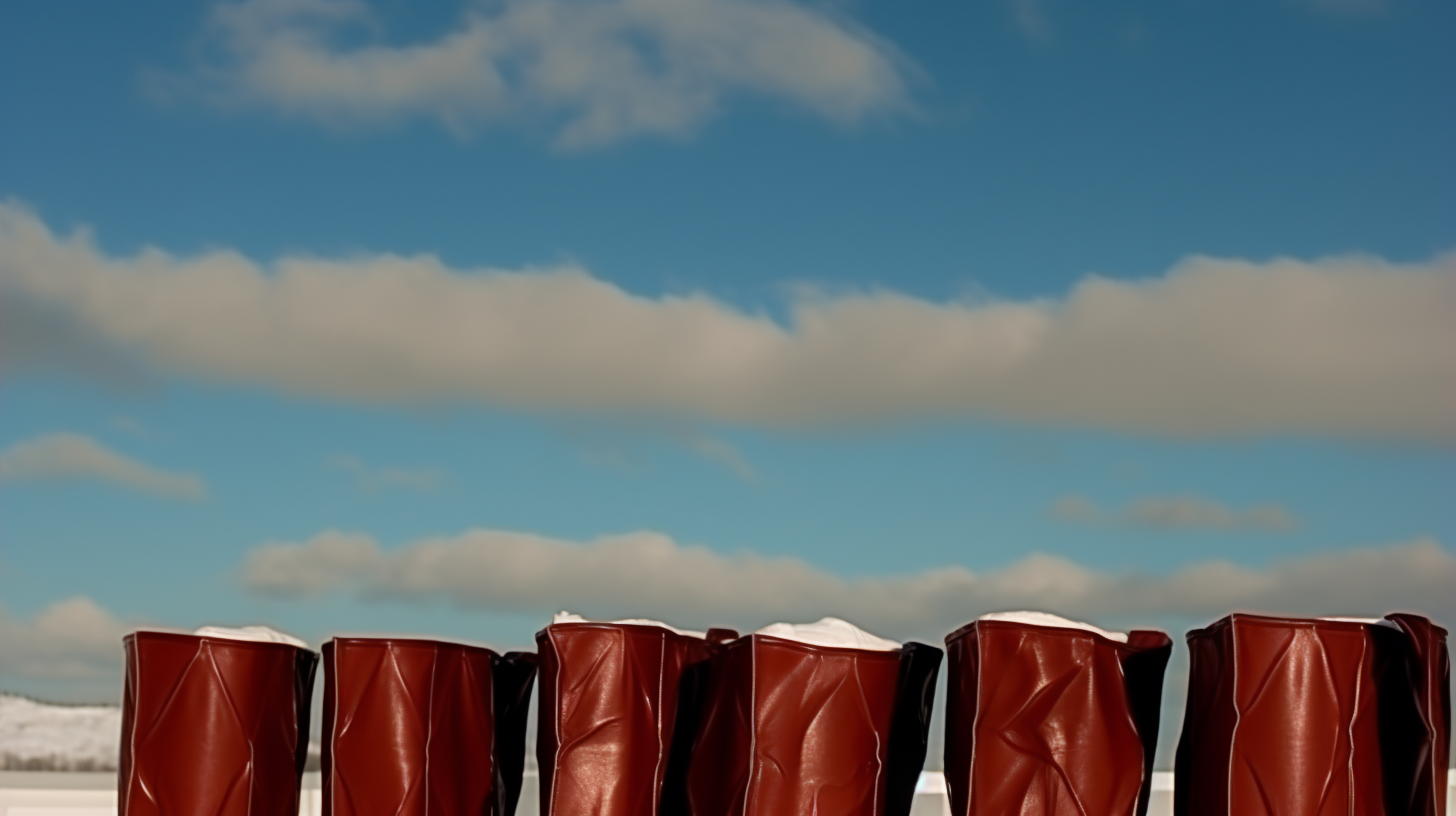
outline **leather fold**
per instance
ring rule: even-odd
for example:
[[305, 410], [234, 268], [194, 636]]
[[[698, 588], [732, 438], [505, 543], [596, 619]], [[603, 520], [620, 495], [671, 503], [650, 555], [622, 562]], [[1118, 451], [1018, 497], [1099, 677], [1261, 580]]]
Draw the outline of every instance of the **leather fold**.
[[540, 674], [537, 751], [542, 816], [650, 816], [683, 812], [685, 805], [684, 778], [691, 734], [700, 708], [707, 660], [716, 643], [735, 634], [726, 630], [712, 630], [712, 640], [657, 625], [579, 621], [552, 624], [537, 633]]
[[537, 671], [537, 657], [535, 653], [514, 651], [500, 656], [494, 663], [492, 675], [495, 722], [495, 742], [496, 754], [494, 768], [497, 812], [503, 816], [510, 816], [515, 813], [522, 790], [526, 754], [525, 743], [529, 720], [529, 705]]
[[273, 816], [298, 812], [301, 776], [308, 745], [309, 710], [318, 653], [285, 643], [238, 640], [220, 637], [138, 631], [123, 639], [126, 657], [117, 810], [121, 816], [172, 816], [177, 813], [204, 816]]
[[1395, 614], [1382, 620], [1285, 618], [1235, 613], [1188, 635], [1191, 658], [1188, 700], [1175, 763], [1174, 811], [1181, 816], [1317, 816], [1356, 813], [1372, 816], [1436, 816], [1443, 813], [1446, 766], [1449, 756], [1449, 663], [1445, 630], [1416, 615]]
[[689, 812], [695, 816], [772, 816], [806, 813], [864, 816], [908, 813], [923, 760], [940, 650], [924, 644], [911, 644], [897, 651], [824, 646], [755, 633], [724, 645], [710, 659], [706, 699], [688, 773]]
[[324, 813], [334, 816], [449, 816], [468, 813], [483, 816], [511, 816], [519, 790], [524, 754], [525, 714], [534, 667], [530, 654], [513, 653], [505, 657], [483, 647], [421, 639], [348, 637], [336, 638], [324, 647], [325, 699], [322, 769]]
[[1132, 631], [1125, 643], [1095, 629], [984, 619], [969, 624], [947, 636], [948, 670], [945, 765], [951, 812], [957, 816], [1142, 816], [1147, 808], [1163, 678], [1173, 641], [1164, 633], [1146, 630]]
[[916, 787], [927, 756], [930, 724], [938, 675], [945, 654], [940, 648], [917, 642], [906, 642], [901, 651], [894, 715], [890, 731], [885, 816], [910, 816]]

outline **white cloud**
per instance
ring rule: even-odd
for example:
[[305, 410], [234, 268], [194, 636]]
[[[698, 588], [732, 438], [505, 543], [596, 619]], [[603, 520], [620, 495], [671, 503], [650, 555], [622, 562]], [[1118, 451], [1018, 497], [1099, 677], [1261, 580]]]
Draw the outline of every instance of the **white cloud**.
[[201, 499], [207, 494], [205, 482], [195, 474], [164, 471], [127, 457], [108, 448], [90, 437], [74, 433], [54, 433], [15, 443], [0, 454], [0, 479], [19, 481], [36, 481], [90, 479], [105, 481], [139, 491], [172, 498]]
[[49, 605], [27, 621], [12, 618], [0, 607], [0, 674], [13, 677], [73, 681], [106, 680], [118, 677], [123, 658], [122, 639], [131, 629], [88, 597], [78, 596]]
[[1269, 503], [1260, 504], [1241, 511], [1211, 499], [1194, 495], [1144, 497], [1136, 499], [1120, 512], [1107, 512], [1085, 497], [1072, 495], [1061, 498], [1052, 505], [1049, 512], [1055, 518], [1070, 523], [1090, 525], [1108, 525], [1165, 530], [1181, 529], [1287, 531], [1299, 528], [1300, 522], [1294, 514], [1280, 505]]
[[803, 296], [793, 303], [787, 326], [700, 294], [645, 297], [629, 293], [574, 266], [524, 270], [451, 269], [432, 256], [373, 255], [334, 260], [288, 256], [266, 265], [227, 250], [180, 258], [152, 249], [131, 257], [108, 257], [83, 233], [59, 238], [21, 205], [0, 204], [0, 287], [85, 327], [86, 331], [164, 373], [257, 385], [293, 393], [370, 402], [475, 401], [510, 407], [588, 412], [641, 412], [731, 423], [789, 426], [921, 417], [971, 416], [1183, 436], [1290, 432], [1368, 437], [1453, 438], [1456, 428], [1456, 254], [1406, 265], [1364, 256], [1262, 262], [1196, 257], [1181, 261], [1164, 276], [1139, 282], [1087, 277], [1060, 300], [935, 302], [887, 291], [837, 296]]
[[445, 477], [441, 470], [433, 468], [385, 468], [370, 466], [356, 457], [348, 455], [335, 455], [325, 463], [331, 468], [343, 471], [353, 476], [355, 484], [359, 489], [367, 493], [376, 493], [386, 489], [395, 488], [409, 489], [422, 492], [429, 492], [438, 488]]
[[251, 551], [242, 568], [243, 584], [256, 593], [295, 597], [356, 589], [369, 598], [422, 601], [448, 600], [465, 607], [543, 612], [566, 607], [591, 615], [656, 617], [692, 625], [729, 624], [748, 629], [775, 620], [810, 620], [830, 613], [890, 635], [940, 636], [983, 611], [1038, 608], [1089, 620], [1146, 620], [1174, 616], [1213, 618], [1238, 609], [1307, 614], [1371, 614], [1410, 607], [1449, 621], [1456, 611], [1449, 590], [1456, 582], [1456, 559], [1433, 539], [1300, 556], [1258, 570], [1222, 561], [1201, 562], [1166, 576], [1095, 571], [1058, 557], [1035, 553], [1004, 568], [980, 573], [953, 566], [900, 576], [846, 579], [800, 560], [741, 553], [727, 556], [701, 546], [683, 545], [660, 533], [636, 532], [579, 543], [512, 531], [474, 529], [456, 536], [421, 539], [388, 551], [367, 535], [328, 531], [303, 542], [270, 542]]
[[503, 120], [543, 119], [560, 125], [555, 144], [568, 148], [594, 146], [642, 134], [682, 135], [714, 116], [730, 94], [755, 94], [780, 99], [841, 123], [907, 107], [903, 61], [892, 48], [861, 28], [818, 9], [783, 0], [510, 0], [502, 4], [469, 6], [457, 26], [432, 40], [397, 44], [385, 41], [378, 18], [359, 0], [251, 0], [216, 5], [207, 28], [214, 58], [198, 66], [195, 77], [164, 84], [195, 88], [221, 104], [269, 108], [292, 116], [345, 126], [427, 117], [460, 134]]

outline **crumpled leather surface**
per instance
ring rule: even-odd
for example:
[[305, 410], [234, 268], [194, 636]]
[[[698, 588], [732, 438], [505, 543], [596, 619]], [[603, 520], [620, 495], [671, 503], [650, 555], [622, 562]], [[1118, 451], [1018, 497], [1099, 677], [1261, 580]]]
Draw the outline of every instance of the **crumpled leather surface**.
[[1146, 812], [1163, 676], [1173, 641], [1162, 632], [1134, 631], [1125, 645], [1090, 631], [983, 619], [947, 635], [948, 669], [945, 771], [952, 813], [961, 816], [1132, 816]]
[[1399, 629], [1357, 622], [1283, 618], [1235, 614], [1188, 634], [1191, 658], [1188, 704], [1175, 767], [1175, 813], [1185, 816], [1346, 816], [1434, 816], [1444, 810], [1437, 774], [1444, 778], [1449, 729], [1449, 660], [1445, 647], [1445, 631], [1414, 615], [1389, 616]]
[[[544, 816], [664, 816], [675, 811], [673, 779], [668, 776], [674, 765], [676, 726], [681, 713], [691, 713], [696, 700], [693, 684], [701, 676], [692, 669], [706, 660], [713, 644], [708, 640], [649, 625], [581, 622], [552, 624], [537, 634], [541, 671], [537, 753], [540, 770], [541, 812]], [[711, 635], [722, 640], [734, 634], [717, 629]]]
[[298, 812], [300, 783], [308, 740], [309, 708], [318, 654], [289, 645], [155, 632], [138, 632], [125, 636], [126, 667], [118, 790], [120, 816], [269, 816]]
[[[510, 816], [519, 788], [519, 770], [502, 769], [497, 754], [512, 753], [523, 761], [524, 737], [520, 708], [528, 699], [532, 665], [528, 657], [517, 653], [509, 663], [489, 649], [428, 640], [381, 638], [337, 638], [324, 646], [325, 678], [323, 777], [324, 812], [336, 816], [454, 816], [458, 814]], [[497, 699], [504, 698], [508, 734], [501, 734], [496, 714]], [[512, 808], [503, 809], [508, 798]]]
[[[727, 644], [712, 657], [706, 706], [687, 777], [692, 816], [779, 816], [783, 814], [820, 814], [838, 816], [883, 816], [892, 780], [901, 788], [914, 756], [901, 758], [907, 764], [892, 773], [889, 754], [892, 730], [898, 725], [902, 744], [924, 739], [928, 719], [939, 650], [919, 643], [908, 659], [903, 651], [879, 651], [824, 647], [757, 634]], [[904, 692], [911, 701], [900, 707], [902, 667], [908, 662]], [[928, 665], [933, 651], [936, 667]]]

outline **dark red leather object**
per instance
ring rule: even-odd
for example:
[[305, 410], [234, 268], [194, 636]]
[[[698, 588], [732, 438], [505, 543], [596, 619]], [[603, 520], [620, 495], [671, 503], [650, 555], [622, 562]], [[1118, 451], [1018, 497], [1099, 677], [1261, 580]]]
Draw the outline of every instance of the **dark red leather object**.
[[[880, 816], [907, 812], [924, 755], [925, 736], [940, 651], [918, 643], [908, 650], [886, 651], [820, 646], [755, 633], [723, 646], [711, 659], [707, 699], [688, 774], [688, 791], [692, 816], [779, 816], [783, 814], [832, 814], [836, 816]], [[892, 744], [906, 749], [898, 756], [891, 756]]]
[[174, 816], [181, 813], [202, 816], [274, 816], [298, 812], [300, 780], [306, 755], [311, 694], [318, 654], [286, 644], [153, 632], [138, 632], [125, 636], [126, 667], [118, 790], [120, 816]]
[[1164, 670], [1173, 644], [1161, 631], [1133, 631], [1125, 644], [1088, 630], [981, 619], [947, 636], [948, 670], [945, 769], [952, 813], [958, 816], [1130, 816], [1146, 813]]
[[1175, 813], [1185, 816], [1346, 816], [1434, 816], [1441, 813], [1449, 740], [1449, 663], [1443, 630], [1417, 615], [1390, 615], [1391, 625], [1334, 620], [1280, 618], [1235, 614], [1188, 634], [1191, 660], [1187, 708], [1176, 760]]
[[510, 816], [518, 796], [524, 749], [524, 712], [533, 673], [532, 655], [513, 653], [504, 658], [485, 648], [429, 640], [378, 638], [337, 638], [324, 646], [325, 680], [322, 771], [324, 812], [333, 816], [457, 816]]
[[695, 670], [708, 656], [712, 641], [736, 636], [724, 630], [713, 630], [708, 640], [652, 625], [575, 622], [553, 624], [537, 634], [541, 671], [537, 751], [543, 816], [654, 816], [676, 812], [680, 787], [672, 777], [682, 766], [681, 739], [674, 740], [680, 716], [694, 717], [701, 672]]

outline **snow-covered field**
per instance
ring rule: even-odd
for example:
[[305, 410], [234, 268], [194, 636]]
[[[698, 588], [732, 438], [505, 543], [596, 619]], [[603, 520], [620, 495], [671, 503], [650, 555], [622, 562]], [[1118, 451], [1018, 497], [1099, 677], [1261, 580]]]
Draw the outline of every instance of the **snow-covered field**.
[[[0, 692], [0, 816], [105, 816], [116, 813], [116, 771], [119, 747], [121, 711], [119, 707], [51, 705]], [[942, 775], [928, 772], [921, 777], [912, 816], [941, 816], [950, 814]], [[1172, 774], [1156, 773], [1148, 816], [1171, 815]], [[301, 816], [313, 816], [322, 812], [318, 772], [305, 773]], [[533, 767], [528, 769], [518, 816], [537, 816], [537, 778]], [[1456, 814], [1456, 771], [1452, 772], [1448, 789], [1448, 813]], [[83, 773], [53, 773], [58, 770]], [[316, 768], [316, 755], [310, 764]]]
[[0, 771], [116, 771], [118, 759], [121, 712], [118, 706], [70, 706], [46, 704], [7, 693], [0, 693]]

